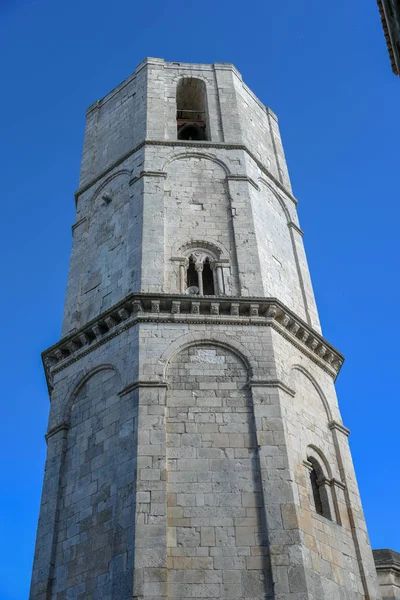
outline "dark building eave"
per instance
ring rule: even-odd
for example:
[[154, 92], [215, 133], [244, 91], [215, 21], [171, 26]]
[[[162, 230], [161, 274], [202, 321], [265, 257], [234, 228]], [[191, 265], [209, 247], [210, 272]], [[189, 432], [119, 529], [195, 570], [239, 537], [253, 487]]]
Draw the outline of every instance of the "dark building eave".
[[400, 0], [377, 0], [379, 10], [381, 18], [384, 33], [387, 45], [393, 71], [396, 75], [400, 75]]
[[390, 549], [373, 549], [373, 554], [375, 565], [377, 570], [383, 570], [392, 569], [396, 570], [400, 572], [400, 553]]

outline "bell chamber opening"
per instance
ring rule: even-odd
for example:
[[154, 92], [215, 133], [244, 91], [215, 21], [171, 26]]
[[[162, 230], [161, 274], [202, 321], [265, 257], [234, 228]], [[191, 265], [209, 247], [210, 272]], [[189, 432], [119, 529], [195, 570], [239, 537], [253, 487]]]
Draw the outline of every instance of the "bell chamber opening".
[[206, 86], [203, 80], [193, 78], [184, 78], [178, 83], [176, 96], [177, 106], [177, 140], [205, 140], [209, 139], [207, 117], [207, 97]]

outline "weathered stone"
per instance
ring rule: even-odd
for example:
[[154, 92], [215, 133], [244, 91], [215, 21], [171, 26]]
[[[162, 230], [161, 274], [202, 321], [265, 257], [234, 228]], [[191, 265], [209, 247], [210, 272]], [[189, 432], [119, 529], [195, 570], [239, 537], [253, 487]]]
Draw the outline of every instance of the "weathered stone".
[[[188, 65], [147, 58], [123, 84], [88, 109], [77, 211], [61, 341], [43, 356], [52, 399], [47, 438], [48, 450], [30, 600], [77, 598], [160, 600], [238, 598], [257, 600], [361, 599], [378, 600], [379, 593], [345, 429], [341, 422], [333, 381], [344, 359], [322, 336], [276, 116], [257, 99], [231, 64]], [[197, 106], [196, 122], [190, 125], [206, 139], [176, 139], [186, 112], [177, 109], [177, 84]]]

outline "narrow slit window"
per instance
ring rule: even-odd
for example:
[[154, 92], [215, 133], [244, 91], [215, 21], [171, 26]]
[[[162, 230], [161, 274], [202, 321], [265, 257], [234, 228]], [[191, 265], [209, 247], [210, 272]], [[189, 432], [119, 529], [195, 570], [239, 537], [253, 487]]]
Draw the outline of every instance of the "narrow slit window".
[[214, 279], [214, 275], [208, 258], [204, 261], [202, 274], [203, 278], [203, 291], [204, 295], [215, 295]]
[[319, 463], [312, 457], [308, 457], [308, 462], [311, 463], [312, 467], [310, 471], [310, 480], [314, 503], [316, 513], [332, 521], [331, 509], [329, 499], [330, 491], [329, 484]]
[[195, 267], [195, 263], [192, 257], [190, 257], [187, 272], [187, 288], [196, 287], [198, 288], [198, 274]]
[[323, 509], [321, 497], [318, 482], [317, 484], [318, 477], [316, 472], [313, 468], [310, 472], [311, 487], [312, 489], [314, 501], [315, 509], [317, 513], [318, 514], [323, 516]]
[[184, 78], [179, 83], [177, 87], [177, 136], [178, 140], [205, 140], [209, 139], [207, 116], [207, 101], [206, 88], [205, 84], [202, 80], [194, 78]]

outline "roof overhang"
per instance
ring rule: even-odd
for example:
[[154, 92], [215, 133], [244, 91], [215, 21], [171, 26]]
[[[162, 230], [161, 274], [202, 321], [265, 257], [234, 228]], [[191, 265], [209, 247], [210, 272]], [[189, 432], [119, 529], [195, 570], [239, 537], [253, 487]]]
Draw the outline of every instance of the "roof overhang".
[[377, 0], [382, 22], [384, 32], [391, 62], [393, 72], [397, 75], [400, 75], [400, 0]]

